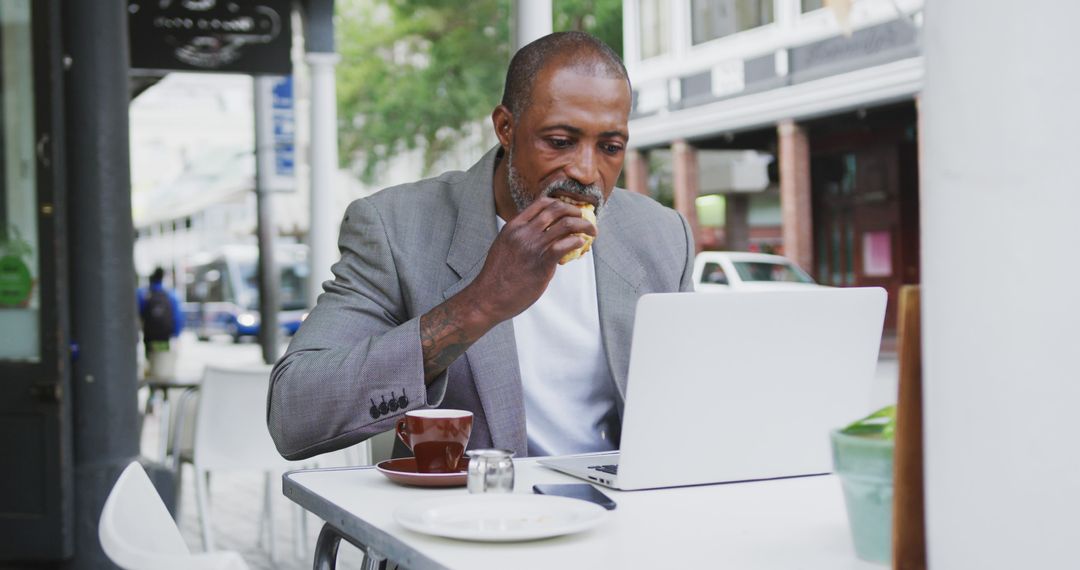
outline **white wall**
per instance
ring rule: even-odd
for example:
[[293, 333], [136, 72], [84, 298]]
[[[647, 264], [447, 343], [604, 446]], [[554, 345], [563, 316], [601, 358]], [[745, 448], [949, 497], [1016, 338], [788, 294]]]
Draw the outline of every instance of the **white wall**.
[[1080, 222], [1080, 73], [1079, 3], [1073, 1], [989, 2], [982, 0], [949, 0], [927, 3], [925, 35], [926, 80], [922, 111], [923, 157], [922, 218], [927, 522], [929, 563], [932, 570], [1080, 568], [1080, 419], [1076, 416], [1080, 400]]

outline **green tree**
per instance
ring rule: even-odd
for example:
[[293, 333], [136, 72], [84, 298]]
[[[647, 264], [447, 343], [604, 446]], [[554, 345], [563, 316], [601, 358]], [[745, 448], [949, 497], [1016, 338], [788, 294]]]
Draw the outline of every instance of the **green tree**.
[[618, 54], [623, 55], [622, 34], [622, 0], [553, 0], [553, 30], [558, 31], [568, 31], [573, 30], [589, 32], [608, 44]]
[[[511, 56], [509, 35], [510, 0], [474, 0], [464, 3], [436, 0], [338, 0], [337, 5], [337, 43], [342, 58], [337, 70], [339, 133], [342, 163], [362, 165], [364, 178], [370, 181], [387, 160], [403, 150], [424, 149], [425, 170], [461, 140], [470, 126], [488, 116], [501, 97], [505, 70]], [[556, 30], [582, 30], [595, 34], [620, 53], [622, 44], [621, 0], [555, 0], [553, 25]]]

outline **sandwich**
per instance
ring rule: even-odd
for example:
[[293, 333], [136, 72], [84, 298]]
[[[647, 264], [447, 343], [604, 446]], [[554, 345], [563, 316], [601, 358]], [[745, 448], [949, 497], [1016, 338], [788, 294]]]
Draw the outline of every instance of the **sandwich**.
[[[559, 260], [559, 264], [562, 265], [579, 258], [590, 250], [594, 237], [581, 232], [576, 234], [584, 240], [584, 244], [580, 247], [567, 253]], [[581, 217], [592, 223], [595, 227], [597, 223], [594, 206], [589, 203], [576, 201], [561, 195], [557, 197], [561, 201], [580, 208]]]

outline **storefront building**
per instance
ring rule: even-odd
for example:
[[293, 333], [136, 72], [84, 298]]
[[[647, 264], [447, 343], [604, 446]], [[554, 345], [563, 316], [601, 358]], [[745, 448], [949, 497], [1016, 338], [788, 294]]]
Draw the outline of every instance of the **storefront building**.
[[[826, 8], [821, 0], [624, 0], [624, 55], [635, 93], [625, 180], [631, 190], [656, 195], [658, 156], [669, 157], [674, 206], [692, 222], [700, 248], [775, 251], [794, 259], [823, 284], [841, 286], [883, 286], [894, 300], [901, 284], [918, 282], [918, 98], [924, 76], [921, 50], [922, 0], [850, 3], [849, 13], [839, 1]], [[724, 197], [724, 222], [721, 232], [698, 221], [699, 197], [716, 194]], [[758, 157], [760, 184], [743, 184], [748, 177], [729, 174], [755, 168], [737, 157], [751, 150]], [[895, 328], [895, 303], [891, 301], [885, 328]]]

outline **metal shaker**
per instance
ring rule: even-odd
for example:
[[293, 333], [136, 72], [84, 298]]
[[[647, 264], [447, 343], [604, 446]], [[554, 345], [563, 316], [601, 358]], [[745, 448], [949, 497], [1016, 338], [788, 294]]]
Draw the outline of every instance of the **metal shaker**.
[[465, 452], [469, 458], [467, 481], [467, 486], [469, 493], [509, 493], [513, 491], [514, 485], [514, 467], [512, 459], [514, 452], [501, 449], [478, 449]]

